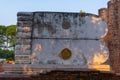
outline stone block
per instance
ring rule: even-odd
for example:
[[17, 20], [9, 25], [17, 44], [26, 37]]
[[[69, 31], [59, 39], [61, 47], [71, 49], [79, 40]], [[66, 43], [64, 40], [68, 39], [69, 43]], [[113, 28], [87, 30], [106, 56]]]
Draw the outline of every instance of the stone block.
[[18, 60], [26, 60], [31, 58], [31, 56], [29, 55], [15, 55], [15, 59]]
[[20, 50], [18, 49], [17, 51], [17, 48], [15, 52], [17, 56], [18, 55], [31, 55], [31, 51], [32, 52], [29, 48], [29, 50], [26, 50], [22, 51], [24, 50]]
[[33, 22], [31, 21], [18, 21], [17, 24], [17, 26], [24, 27], [32, 27], [33, 26]]
[[110, 65], [89, 65], [88, 68], [91, 69], [95, 69], [101, 71], [111, 71]]
[[19, 45], [31, 45], [31, 39], [25, 39], [17, 38], [16, 41], [16, 46]]
[[15, 64], [31, 64], [31, 60], [29, 59], [27, 60], [15, 60]]
[[33, 16], [18, 16], [17, 19], [19, 21], [32, 21], [33, 20]]
[[17, 32], [30, 32], [31, 31], [31, 27], [17, 27]]
[[33, 13], [31, 12], [19, 12], [18, 11], [17, 16], [33, 16]]
[[22, 32], [17, 32], [16, 36], [17, 38], [21, 38], [26, 39], [31, 38], [31, 32], [26, 32], [28, 33]]
[[15, 55], [15, 63], [18, 64], [30, 64], [31, 62], [31, 56], [29, 55]]
[[31, 47], [31, 45], [27, 45], [21, 44], [23, 45], [16, 45], [15, 48], [16, 50], [20, 50], [25, 51], [30, 49]]

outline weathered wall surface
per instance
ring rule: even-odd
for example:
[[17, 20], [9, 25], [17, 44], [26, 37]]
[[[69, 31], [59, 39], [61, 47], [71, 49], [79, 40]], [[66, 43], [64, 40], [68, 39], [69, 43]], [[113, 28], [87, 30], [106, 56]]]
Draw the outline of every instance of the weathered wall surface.
[[[61, 64], [68, 65], [77, 65], [94, 64], [99, 64], [103, 63], [109, 58], [109, 54], [108, 54], [109, 52], [107, 48], [101, 41], [91, 40], [66, 40], [50, 39], [51, 40], [45, 39], [35, 39], [32, 44], [33, 44], [32, 55], [34, 58], [33, 63], [38, 64], [59, 64], [63, 65]], [[71, 58], [67, 60], [62, 59], [60, 56], [61, 51], [65, 48], [67, 48], [71, 50], [72, 54]]]
[[104, 37], [106, 35], [107, 31], [107, 24], [102, 20], [101, 19], [101, 18], [94, 15], [83, 16], [78, 13], [55, 13], [45, 12], [47, 13], [42, 12], [40, 13], [35, 13], [34, 20], [33, 37], [34, 38], [65, 38], [80, 39], [80, 38], [85, 39], [100, 39]]
[[[78, 13], [52, 13], [46, 12], [48, 13], [44, 13], [40, 12], [42, 13], [35, 13], [33, 33], [32, 52], [33, 58], [34, 56], [33, 64], [55, 64], [72, 65], [76, 65], [95, 64], [100, 64], [105, 62], [108, 58], [109, 54], [108, 54], [109, 52], [107, 48], [100, 40], [101, 38], [105, 37], [105, 36], [107, 32], [107, 24], [97, 16], [93, 15], [89, 15], [83, 16]], [[70, 59], [66, 60], [64, 60], [59, 56], [62, 50], [66, 48], [67, 48], [72, 51], [72, 56]], [[34, 39], [35, 38], [37, 39]]]
[[15, 61], [16, 65], [17, 63], [21, 64], [19, 63], [30, 64], [31, 62], [31, 55], [32, 51], [31, 46], [31, 40], [32, 42], [31, 35], [32, 31], [33, 21], [32, 22], [33, 18], [33, 13], [18, 13], [17, 17], [18, 16], [17, 28], [17, 32], [16, 37], [17, 37], [16, 42], [15, 57]]
[[[41, 64], [45, 64], [74, 65], [92, 65], [101, 64], [107, 61], [109, 57], [109, 52], [107, 47], [102, 40], [106, 35], [108, 30], [107, 28], [107, 24], [99, 17], [95, 15], [89, 14], [83, 15], [78, 13], [74, 13], [46, 12], [42, 12], [26, 13], [22, 12], [24, 13], [18, 13], [18, 23], [17, 32], [16, 51], [15, 62], [18, 63], [22, 63]], [[69, 56], [68, 60], [67, 58], [66, 60], [61, 57], [61, 55], [64, 57]], [[63, 50], [66, 49], [68, 50]]]

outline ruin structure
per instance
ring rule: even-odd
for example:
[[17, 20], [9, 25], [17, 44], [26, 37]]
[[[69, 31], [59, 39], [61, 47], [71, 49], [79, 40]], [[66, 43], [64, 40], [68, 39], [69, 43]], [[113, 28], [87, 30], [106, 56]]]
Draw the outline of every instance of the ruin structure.
[[[101, 8], [99, 11], [99, 16], [98, 16], [91, 14], [85, 13], [87, 14], [83, 15], [79, 13], [75, 13], [55, 12], [19, 12], [17, 15], [18, 19], [17, 26], [17, 37], [16, 44], [15, 63], [17, 64], [9, 66], [5, 65], [4, 68], [6, 72], [7, 73], [11, 72], [26, 73], [30, 74], [43, 72], [47, 70], [47, 71], [52, 70], [75, 70], [79, 71], [80, 70], [87, 69], [105, 71], [113, 71], [116, 73], [120, 73], [120, 20], [120, 1], [118, 0], [112, 0], [108, 2], [108, 8]], [[98, 17], [101, 16], [102, 18]], [[111, 64], [111, 69], [110, 67]]]
[[6, 72], [17, 72], [30, 73], [28, 74], [36, 73], [40, 73], [40, 72], [48, 69], [51, 70], [56, 70], [64, 69], [62, 70], [73, 69], [78, 70], [87, 69], [91, 69], [105, 71], [110, 71], [109, 56], [109, 51], [103, 39], [104, 39], [108, 31], [108, 28], [107, 23], [98, 16], [93, 14], [85, 13], [84, 15], [79, 13], [56, 12], [55, 12], [19, 12], [17, 15], [17, 32], [16, 36], [17, 38], [16, 40], [15, 65], [11, 65], [11, 69], [10, 70], [10, 66], [6, 66]]
[[107, 8], [103, 8], [99, 9], [99, 14], [107, 23], [109, 27], [108, 28], [108, 33], [106, 39], [105, 39], [109, 48], [110, 54], [110, 58], [113, 71], [117, 72], [115, 73], [120, 73], [120, 0], [111, 0], [108, 2], [108, 6]]

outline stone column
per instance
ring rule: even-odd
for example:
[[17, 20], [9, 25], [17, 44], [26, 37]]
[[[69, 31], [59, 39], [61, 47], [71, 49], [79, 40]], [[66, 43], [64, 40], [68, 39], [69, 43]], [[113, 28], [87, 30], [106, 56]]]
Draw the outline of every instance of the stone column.
[[108, 17], [109, 21], [108, 19], [109, 30], [108, 35], [109, 35], [108, 40], [108, 45], [110, 53], [110, 58], [112, 65], [111, 63], [113, 71], [117, 72], [115, 73], [120, 73], [120, 34], [119, 36], [120, 32], [120, 25], [119, 20], [120, 22], [119, 18], [120, 20], [119, 16], [120, 12], [119, 13], [120, 1], [116, 2], [109, 1], [108, 4]]
[[33, 24], [33, 20], [32, 22], [33, 18], [33, 13], [27, 12], [19, 12], [17, 15], [17, 22], [18, 20], [17, 25], [17, 32], [16, 37], [17, 37], [16, 41], [16, 45], [15, 50], [16, 51], [15, 54], [15, 64], [30, 64], [31, 62], [31, 38], [32, 40], [31, 36], [32, 34], [31, 33], [33, 32], [31, 32]]

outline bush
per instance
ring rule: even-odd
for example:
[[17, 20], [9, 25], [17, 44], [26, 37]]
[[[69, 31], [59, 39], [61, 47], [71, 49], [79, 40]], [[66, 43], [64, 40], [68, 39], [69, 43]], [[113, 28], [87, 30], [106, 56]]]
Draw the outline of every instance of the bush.
[[14, 60], [14, 55], [15, 51], [13, 50], [9, 50], [3, 49], [5, 50], [0, 50], [0, 58], [2, 58]]

